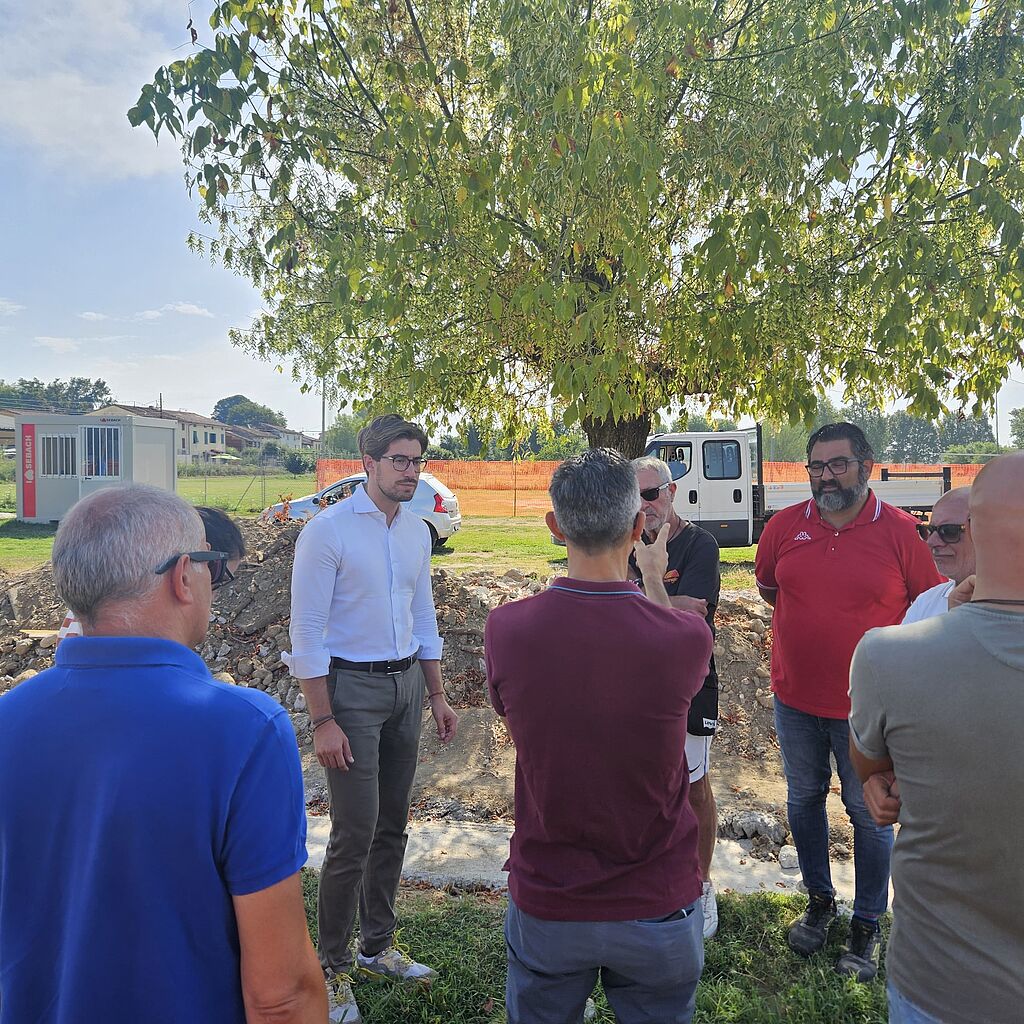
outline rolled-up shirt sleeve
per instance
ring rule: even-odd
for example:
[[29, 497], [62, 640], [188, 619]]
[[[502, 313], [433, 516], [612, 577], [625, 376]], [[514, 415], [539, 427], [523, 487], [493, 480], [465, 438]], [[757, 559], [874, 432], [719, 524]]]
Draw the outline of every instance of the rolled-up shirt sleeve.
[[431, 581], [430, 559], [431, 545], [427, 534], [423, 559], [417, 580], [411, 607], [414, 637], [419, 646], [418, 657], [424, 660], [441, 660], [443, 643], [438, 631]]
[[334, 594], [337, 576], [342, 564], [342, 550], [328, 520], [314, 519], [303, 528], [296, 543], [291, 584], [291, 608], [290, 635], [292, 651], [282, 653], [282, 659], [296, 679], [310, 679], [328, 675], [331, 655], [326, 643], [325, 632]]

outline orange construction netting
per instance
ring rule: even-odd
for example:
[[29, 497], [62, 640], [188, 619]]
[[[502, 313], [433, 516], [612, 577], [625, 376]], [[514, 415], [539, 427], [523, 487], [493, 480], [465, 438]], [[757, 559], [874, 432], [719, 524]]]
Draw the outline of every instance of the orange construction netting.
[[[765, 483], [799, 482], [804, 484], [807, 480], [807, 472], [802, 463], [779, 462], [763, 462]], [[936, 464], [908, 464], [875, 462], [870, 479], [880, 480], [882, 468], [901, 473], [913, 472], [930, 473], [940, 472], [943, 466]], [[982, 467], [978, 464], [950, 466], [952, 487], [969, 486]]]
[[[459, 495], [461, 511], [468, 516], [542, 516], [550, 507], [547, 489], [558, 462], [521, 462], [432, 460], [426, 469]], [[336, 460], [320, 459], [317, 464], [317, 485], [318, 489], [363, 469], [359, 460]], [[806, 482], [808, 476], [802, 463], [764, 462], [765, 482]], [[885, 467], [895, 472], [934, 472], [942, 468], [936, 465], [876, 463], [871, 478], [879, 480], [881, 468]], [[970, 485], [981, 465], [953, 465], [951, 471], [953, 487]]]

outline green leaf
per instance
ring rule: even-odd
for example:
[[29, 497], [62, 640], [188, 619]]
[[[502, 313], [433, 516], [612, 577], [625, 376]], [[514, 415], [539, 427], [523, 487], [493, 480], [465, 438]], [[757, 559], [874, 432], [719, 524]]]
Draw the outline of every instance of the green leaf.
[[211, 128], [207, 125], [198, 125], [193, 134], [192, 152], [195, 156], [203, 151], [209, 146], [212, 136]]

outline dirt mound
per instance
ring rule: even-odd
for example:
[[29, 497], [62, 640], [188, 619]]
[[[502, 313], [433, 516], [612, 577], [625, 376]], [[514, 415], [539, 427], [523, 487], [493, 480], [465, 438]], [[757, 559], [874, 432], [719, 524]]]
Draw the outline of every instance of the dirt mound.
[[[248, 521], [243, 527], [248, 553], [233, 581], [217, 591], [209, 634], [199, 652], [214, 674], [228, 674], [236, 683], [268, 691], [290, 710], [301, 741], [309, 729], [304, 700], [280, 655], [291, 647], [288, 634], [292, 561], [301, 524], [282, 525]], [[749, 759], [763, 759], [774, 750], [771, 701], [767, 680], [771, 609], [758, 599], [722, 597], [716, 653], [722, 687], [721, 714], [723, 726], [717, 744], [722, 751]], [[501, 575], [480, 571], [461, 575], [438, 569], [432, 579], [440, 633], [444, 639], [443, 671], [450, 698], [457, 707], [485, 707], [487, 703], [483, 643], [486, 618], [492, 608], [540, 592], [548, 582], [514, 568]], [[26, 671], [38, 671], [52, 663], [52, 644], [48, 638], [30, 638], [21, 631], [57, 629], [66, 611], [55, 591], [50, 563], [22, 576], [6, 580], [0, 595], [0, 692]]]

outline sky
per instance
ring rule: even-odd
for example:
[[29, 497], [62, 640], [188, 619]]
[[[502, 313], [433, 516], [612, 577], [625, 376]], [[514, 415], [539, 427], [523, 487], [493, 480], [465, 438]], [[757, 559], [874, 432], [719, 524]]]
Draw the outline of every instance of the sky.
[[[193, 16], [202, 42], [210, 42], [209, 0], [34, 0], [29, 5], [0, 0], [0, 285], [0, 379], [71, 377], [103, 378], [119, 401], [186, 409], [208, 415], [218, 399], [238, 392], [285, 414], [291, 426], [315, 433], [321, 426], [320, 398], [302, 394], [285, 364], [281, 371], [231, 346], [227, 331], [248, 324], [262, 301], [250, 284], [187, 249], [187, 234], [200, 226], [184, 184], [180, 152], [169, 138], [157, 144], [148, 128], [131, 129], [125, 114], [158, 67], [188, 52], [187, 20]], [[1018, 366], [999, 397], [1000, 437], [1007, 440], [1009, 410], [1024, 406], [1024, 371]]]
[[[0, 0], [0, 256], [0, 379], [71, 377], [103, 378], [120, 402], [163, 405], [209, 415], [218, 399], [238, 392], [284, 413], [290, 426], [319, 433], [322, 407], [316, 394], [302, 395], [286, 364], [281, 372], [229, 344], [228, 329], [247, 325], [262, 301], [249, 283], [189, 250], [185, 238], [200, 225], [184, 185], [180, 152], [170, 139], [157, 143], [148, 128], [131, 129], [125, 114], [158, 67], [187, 53], [188, 0], [35, 0], [29, 5]], [[192, 0], [192, 10], [202, 39], [211, 40], [206, 0]]]

